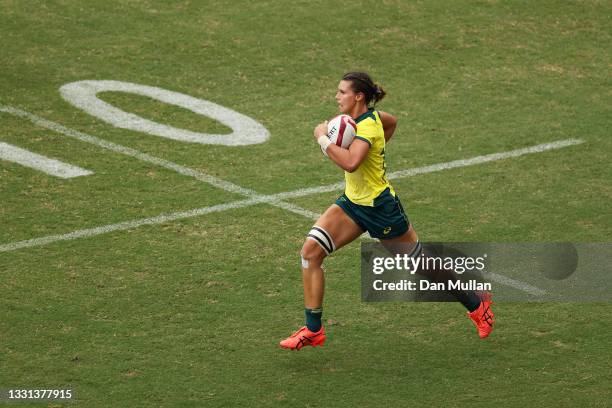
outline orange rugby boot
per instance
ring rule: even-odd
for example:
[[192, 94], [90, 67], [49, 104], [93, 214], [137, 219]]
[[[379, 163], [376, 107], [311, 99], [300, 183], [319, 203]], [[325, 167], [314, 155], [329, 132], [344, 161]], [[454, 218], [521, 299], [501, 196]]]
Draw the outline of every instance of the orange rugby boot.
[[299, 350], [305, 346], [323, 346], [326, 339], [325, 330], [323, 326], [321, 328], [318, 332], [314, 333], [309, 330], [306, 325], [298, 330], [286, 339], [280, 342], [280, 347], [293, 350]]
[[494, 319], [494, 315], [491, 309], [492, 302], [490, 293], [484, 293], [480, 295], [481, 299], [481, 303], [477, 309], [472, 312], [467, 312], [468, 317], [470, 318], [475, 325], [478, 331], [479, 337], [482, 339], [486, 338], [491, 333], [493, 329]]

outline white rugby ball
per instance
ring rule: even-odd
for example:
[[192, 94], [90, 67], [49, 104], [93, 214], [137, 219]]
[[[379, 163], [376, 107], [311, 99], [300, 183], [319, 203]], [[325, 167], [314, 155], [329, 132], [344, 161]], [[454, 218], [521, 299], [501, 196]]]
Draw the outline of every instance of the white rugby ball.
[[[349, 115], [341, 114], [328, 121], [328, 133], [327, 135], [331, 142], [342, 148], [348, 149], [355, 137], [356, 133], [356, 124], [352, 118]], [[327, 155], [324, 151], [323, 153]]]

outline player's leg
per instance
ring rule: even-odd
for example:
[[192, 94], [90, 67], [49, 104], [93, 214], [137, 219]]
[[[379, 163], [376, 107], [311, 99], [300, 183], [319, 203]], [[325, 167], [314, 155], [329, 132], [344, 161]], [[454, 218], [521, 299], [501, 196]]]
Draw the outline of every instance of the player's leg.
[[353, 241], [364, 232], [338, 205], [334, 204], [324, 212], [309, 232], [301, 250], [301, 259], [306, 325], [285, 340], [280, 343], [281, 347], [299, 350], [302, 346], [323, 344], [325, 340], [325, 333], [321, 323], [324, 291], [324, 273], [322, 265], [324, 259], [334, 251]]
[[308, 234], [301, 250], [302, 270], [304, 289], [304, 302], [306, 308], [316, 308], [322, 305], [324, 290], [324, 277], [322, 265], [324, 259], [334, 251], [351, 242], [361, 235], [364, 231], [349, 217], [345, 213], [338, 205], [334, 204], [327, 209], [321, 216]]
[[[487, 337], [493, 329], [493, 313], [491, 309], [491, 296], [488, 292], [480, 294], [473, 291], [467, 290], [454, 289], [449, 291], [468, 311], [468, 316], [476, 326], [480, 337], [483, 338]], [[389, 239], [381, 239], [380, 242], [392, 253], [406, 254], [413, 257], [418, 256], [422, 253], [426, 256], [431, 256], [435, 255], [428, 247], [424, 247], [419, 243], [417, 234], [411, 225], [409, 230], [400, 236]], [[452, 269], [446, 268], [435, 268], [425, 270], [421, 269], [416, 272], [436, 282], [455, 282], [459, 280], [457, 275]]]
[[[398, 197], [387, 194], [381, 194], [377, 200], [375, 216], [372, 220], [373, 225], [368, 227], [373, 237], [377, 238], [391, 253], [411, 256], [412, 257], [420, 256], [422, 252], [427, 256], [435, 255], [427, 248], [423, 248], [419, 242], [417, 233], [409, 222]], [[480, 338], [486, 338], [493, 329], [493, 314], [490, 308], [491, 302], [489, 293], [479, 294], [473, 291], [452, 290], [448, 291], [468, 310], [468, 315], [477, 327]], [[436, 282], [458, 281], [457, 275], [452, 269], [444, 268], [438, 268], [431, 270], [421, 270], [416, 272]]]

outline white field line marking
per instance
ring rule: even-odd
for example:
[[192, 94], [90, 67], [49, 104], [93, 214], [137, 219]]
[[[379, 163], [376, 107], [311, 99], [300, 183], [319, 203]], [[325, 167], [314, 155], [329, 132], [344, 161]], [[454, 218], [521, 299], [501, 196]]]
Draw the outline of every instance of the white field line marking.
[[389, 179], [393, 179], [451, 169], [460, 167], [464, 167], [479, 164], [511, 158], [522, 156], [528, 154], [538, 153], [550, 150], [558, 149], [584, 143], [583, 139], [567, 139], [514, 150], [474, 157], [469, 159], [463, 159], [416, 168], [389, 173]]
[[156, 225], [172, 221], [200, 216], [207, 214], [251, 206], [263, 201], [253, 198], [234, 202], [206, 207], [180, 212], [159, 215], [154, 217], [127, 221], [93, 228], [78, 230], [65, 234], [52, 235], [8, 244], [0, 245], [0, 252], [7, 252], [25, 248], [41, 246], [47, 245], [59, 241], [65, 241], [95, 236], [117, 231], [122, 231], [146, 225]]
[[513, 279], [493, 272], [489, 272], [484, 275], [491, 280], [502, 284], [508, 286], [513, 287], [534, 296], [542, 296], [548, 293], [544, 290], [539, 288], [528, 284], [519, 280]]
[[[262, 203], [278, 203], [279, 199], [294, 198], [341, 189], [344, 183], [336, 183], [319, 187], [300, 189], [288, 192], [283, 192], [271, 195], [262, 195], [245, 200], [236, 201], [229, 203], [200, 208], [187, 211], [164, 214], [155, 217], [139, 219], [93, 228], [74, 231], [70, 233], [47, 236], [23, 241], [19, 241], [0, 245], [0, 252], [7, 252], [19, 249], [40, 246], [60, 241], [89, 237], [115, 231], [122, 231], [144, 225], [153, 225], [227, 210], [246, 207]], [[472, 159], [462, 160], [466, 165], [472, 165], [492, 160], [481, 161], [485, 158], [496, 156], [498, 161], [509, 157], [516, 157], [518, 151], [522, 154], [541, 152], [547, 150], [557, 149], [577, 144], [584, 143], [578, 139], [569, 139], [569, 140], [539, 145], [525, 149], [521, 149], [479, 157], [478, 162]], [[440, 164], [418, 168], [405, 170], [400, 172], [393, 173], [395, 178], [405, 177], [457, 167], [447, 167], [444, 162]]]
[[[478, 156], [468, 159], [464, 159], [414, 168], [394, 172], [387, 174], [390, 180], [397, 179], [462, 167], [464, 167], [526, 155], [536, 153], [563, 148], [584, 143], [583, 139], [568, 139], [509, 151]], [[275, 194], [276, 198], [281, 199], [287, 199], [296, 198], [313, 194], [317, 194], [334, 191], [341, 190], [345, 187], [344, 181], [331, 184], [315, 187], [300, 189], [288, 192], [284, 192]]]
[[19, 164], [45, 173], [54, 176], [65, 179], [93, 174], [94, 173], [79, 167], [62, 162], [58, 160], [52, 159], [0, 141], [0, 160], [5, 160]]
[[141, 152], [137, 150], [98, 138], [66, 127], [62, 125], [45, 119], [23, 110], [8, 106], [4, 106], [0, 105], [0, 112], [4, 112], [9, 114], [27, 119], [37, 125], [54, 131], [75, 139], [98, 146], [102, 148], [171, 170], [183, 175], [194, 178], [226, 191], [242, 195], [251, 198], [262, 198], [272, 205], [306, 217], [315, 219], [318, 218], [318, 214], [289, 203], [280, 202], [280, 199], [261, 195], [254, 191], [224, 180], [214, 177], [193, 169]]

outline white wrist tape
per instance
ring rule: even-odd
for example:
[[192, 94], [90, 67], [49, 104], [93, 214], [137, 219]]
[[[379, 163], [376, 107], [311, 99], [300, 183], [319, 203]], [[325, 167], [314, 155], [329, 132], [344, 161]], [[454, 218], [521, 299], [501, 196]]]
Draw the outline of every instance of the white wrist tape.
[[323, 152], [325, 152], [330, 144], [333, 144], [327, 135], [321, 135], [317, 140]]

